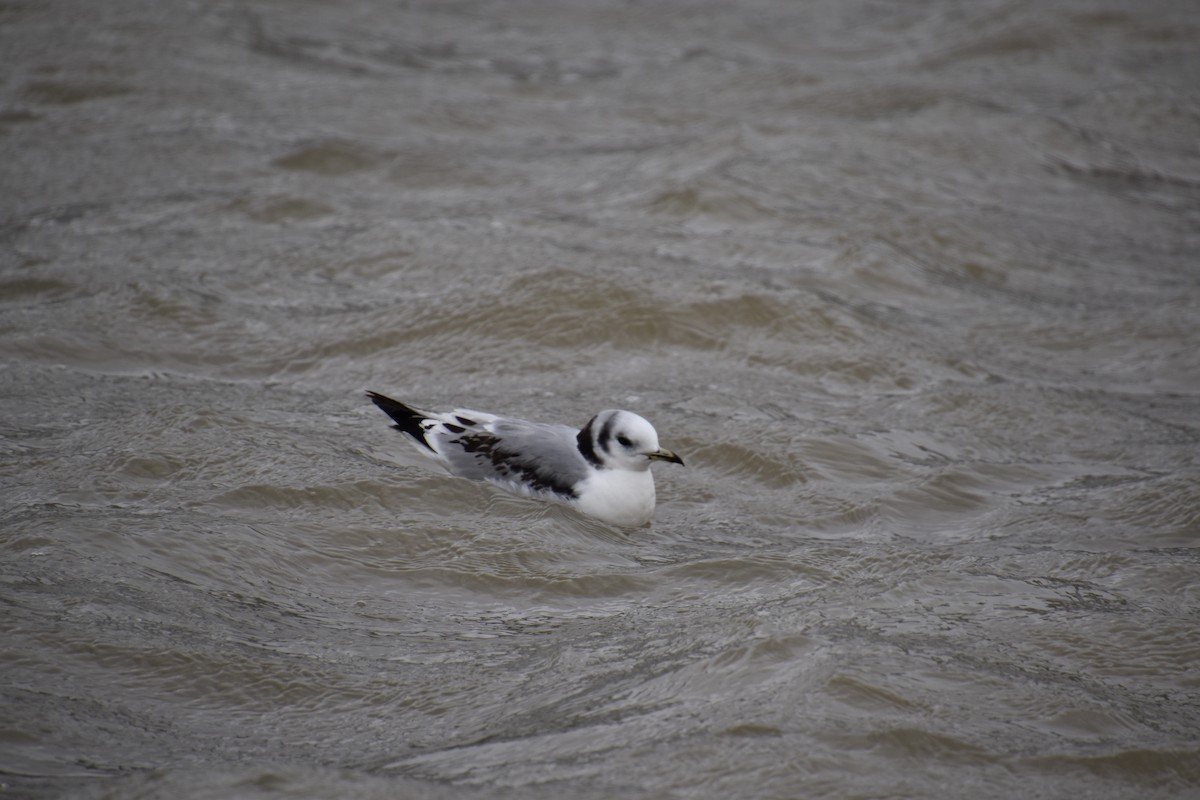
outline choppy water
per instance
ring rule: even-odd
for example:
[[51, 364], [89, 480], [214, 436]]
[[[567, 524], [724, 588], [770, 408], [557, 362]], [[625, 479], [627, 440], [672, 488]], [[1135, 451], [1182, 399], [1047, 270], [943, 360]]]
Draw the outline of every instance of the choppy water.
[[[597, 2], [59, 2], [0, 3], [0, 309], [2, 489], [0, 767], [4, 797], [172, 798], [341, 797], [521, 798], [1186, 797], [1200, 790], [1200, 18], [1195, 2], [655, 3]], [[430, 470], [361, 395], [369, 387], [433, 408], [452, 404], [575, 424], [613, 405], [645, 414], [689, 468], [659, 468], [655, 525], [629, 533]]]

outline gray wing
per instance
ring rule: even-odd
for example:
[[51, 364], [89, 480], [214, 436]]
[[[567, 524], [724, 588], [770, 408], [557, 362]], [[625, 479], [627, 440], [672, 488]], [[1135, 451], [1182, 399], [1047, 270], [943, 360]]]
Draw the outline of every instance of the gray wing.
[[454, 474], [471, 479], [492, 481], [533, 494], [552, 494], [569, 499], [576, 497], [575, 486], [589, 475], [589, 466], [577, 448], [577, 431], [567, 426], [542, 424], [513, 419], [499, 418], [484, 424], [468, 425], [441, 434], [437, 449]]

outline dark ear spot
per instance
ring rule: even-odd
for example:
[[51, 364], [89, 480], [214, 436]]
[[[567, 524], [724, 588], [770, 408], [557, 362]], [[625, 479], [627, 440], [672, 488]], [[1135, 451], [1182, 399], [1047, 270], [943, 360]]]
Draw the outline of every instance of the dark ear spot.
[[610, 414], [602, 426], [596, 443], [601, 451], [609, 452], [609, 443], [612, 438], [612, 434], [616, 421], [616, 414]]
[[596, 467], [601, 467], [602, 463], [595, 451], [595, 444], [592, 433], [593, 424], [595, 421], [595, 417], [583, 427], [577, 436], [577, 447], [582, 456], [591, 464]]

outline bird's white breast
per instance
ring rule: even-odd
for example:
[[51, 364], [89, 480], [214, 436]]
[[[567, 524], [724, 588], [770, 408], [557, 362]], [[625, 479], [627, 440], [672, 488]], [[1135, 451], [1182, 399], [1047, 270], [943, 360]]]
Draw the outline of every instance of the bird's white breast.
[[653, 476], [648, 469], [638, 471], [614, 469], [599, 470], [576, 488], [580, 499], [574, 504], [581, 512], [616, 525], [634, 527], [646, 524], [652, 518], [656, 499]]

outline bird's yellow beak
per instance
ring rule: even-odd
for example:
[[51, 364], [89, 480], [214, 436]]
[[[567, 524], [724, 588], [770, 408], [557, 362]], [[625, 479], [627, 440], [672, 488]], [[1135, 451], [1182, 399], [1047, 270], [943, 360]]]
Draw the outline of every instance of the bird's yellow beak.
[[665, 449], [661, 449], [647, 452], [645, 455], [651, 460], [665, 461], [684, 465], [683, 460], [673, 452]]

